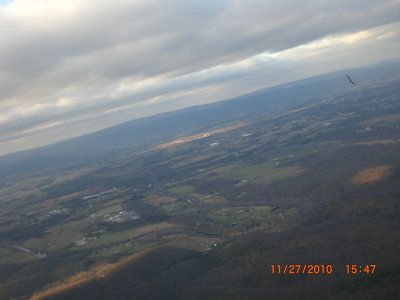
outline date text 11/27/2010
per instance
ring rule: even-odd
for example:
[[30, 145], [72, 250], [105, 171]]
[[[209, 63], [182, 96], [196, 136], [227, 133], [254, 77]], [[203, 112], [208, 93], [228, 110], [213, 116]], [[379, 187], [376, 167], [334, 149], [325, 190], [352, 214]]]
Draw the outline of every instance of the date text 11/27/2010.
[[[333, 265], [329, 264], [270, 264], [271, 274], [279, 275], [283, 274], [294, 275], [304, 274], [309, 275], [330, 275], [334, 273], [336, 269]], [[344, 268], [339, 268], [347, 274], [351, 275], [362, 274], [374, 274], [376, 269], [376, 264], [346, 264]]]

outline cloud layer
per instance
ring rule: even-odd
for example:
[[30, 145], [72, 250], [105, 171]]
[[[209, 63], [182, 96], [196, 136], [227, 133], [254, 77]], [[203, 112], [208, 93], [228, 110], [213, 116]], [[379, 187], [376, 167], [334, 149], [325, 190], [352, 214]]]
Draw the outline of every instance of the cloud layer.
[[96, 130], [126, 120], [182, 107], [215, 101], [278, 83], [328, 71], [343, 66], [356, 66], [395, 57], [399, 44], [400, 0], [296, 1], [199, 1], [177, 0], [164, 1], [148, 0], [96, 0], [15, 0], [0, 7], [0, 154], [45, 144]]

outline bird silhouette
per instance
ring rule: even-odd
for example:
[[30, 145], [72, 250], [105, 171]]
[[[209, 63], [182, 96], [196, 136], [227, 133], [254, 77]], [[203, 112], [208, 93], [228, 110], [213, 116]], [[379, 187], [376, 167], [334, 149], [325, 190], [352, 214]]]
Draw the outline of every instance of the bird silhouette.
[[348, 74], [346, 74], [346, 76], [349, 82], [350, 83], [355, 86], [356, 86], [356, 83], [352, 80]]

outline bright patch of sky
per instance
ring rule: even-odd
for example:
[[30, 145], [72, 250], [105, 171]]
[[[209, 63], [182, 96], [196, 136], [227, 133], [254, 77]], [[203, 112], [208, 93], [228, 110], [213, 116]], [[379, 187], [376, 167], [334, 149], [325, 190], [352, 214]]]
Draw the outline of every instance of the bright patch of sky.
[[13, 1], [11, 0], [0, 0], [0, 6], [5, 6], [9, 4], [9, 3]]

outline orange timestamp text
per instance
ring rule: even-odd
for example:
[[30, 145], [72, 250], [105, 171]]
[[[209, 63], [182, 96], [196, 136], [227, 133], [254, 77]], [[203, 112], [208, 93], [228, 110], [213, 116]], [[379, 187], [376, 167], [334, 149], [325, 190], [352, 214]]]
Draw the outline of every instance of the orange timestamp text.
[[[294, 275], [304, 274], [309, 275], [330, 275], [334, 273], [335, 269], [332, 264], [271, 264], [270, 267], [271, 273], [277, 275], [283, 274]], [[349, 275], [366, 274], [374, 274], [376, 270], [376, 264], [346, 264], [344, 268], [340, 268], [340, 270]]]
[[333, 273], [333, 266], [330, 264], [271, 264], [270, 266], [272, 275], [273, 274], [287, 274], [291, 275], [304, 274], [316, 275], [320, 274], [329, 275]]

